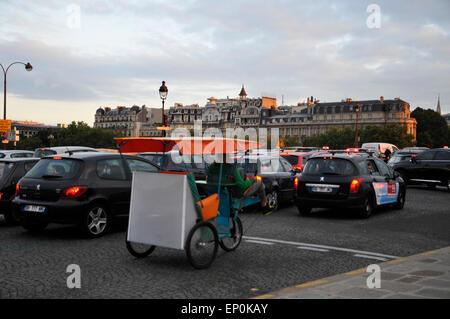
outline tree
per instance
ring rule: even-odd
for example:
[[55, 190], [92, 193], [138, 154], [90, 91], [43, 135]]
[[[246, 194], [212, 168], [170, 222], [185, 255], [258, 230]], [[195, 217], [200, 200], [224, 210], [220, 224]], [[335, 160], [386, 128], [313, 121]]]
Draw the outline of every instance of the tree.
[[412, 112], [411, 111], [411, 116], [417, 120], [417, 145], [432, 148], [436, 148], [444, 146], [450, 144], [450, 130], [446, 121], [440, 114], [430, 109], [426, 110], [419, 107]]
[[[413, 136], [408, 134], [406, 127], [391, 123], [384, 126], [367, 126], [359, 130], [358, 134], [360, 138], [359, 146], [364, 143], [373, 142], [383, 142], [390, 143], [402, 148], [412, 145]], [[328, 146], [332, 149], [343, 149], [354, 146], [355, 136], [355, 130], [348, 128], [341, 129], [333, 128], [325, 133], [305, 138], [303, 144], [305, 146]]]

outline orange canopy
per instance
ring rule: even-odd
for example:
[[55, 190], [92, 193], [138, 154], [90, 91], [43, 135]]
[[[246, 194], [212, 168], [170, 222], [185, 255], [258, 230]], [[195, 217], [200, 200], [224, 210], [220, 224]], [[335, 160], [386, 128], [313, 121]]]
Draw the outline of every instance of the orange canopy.
[[119, 145], [122, 153], [141, 152], [166, 152], [172, 150], [180, 150], [182, 154], [217, 154], [234, 153], [237, 151], [245, 151], [249, 149], [255, 149], [260, 147], [260, 143], [256, 142], [237, 139], [217, 138], [202, 138], [198, 137], [182, 138], [158, 138], [136, 137], [125, 137], [121, 138], [115, 138], [116, 143]]

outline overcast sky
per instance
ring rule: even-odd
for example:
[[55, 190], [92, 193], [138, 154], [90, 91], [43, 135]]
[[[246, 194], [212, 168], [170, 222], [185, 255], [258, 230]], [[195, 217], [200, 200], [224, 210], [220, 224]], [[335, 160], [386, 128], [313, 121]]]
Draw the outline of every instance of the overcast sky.
[[[263, 92], [276, 95], [280, 105], [282, 94], [286, 104], [295, 104], [312, 95], [323, 101], [339, 101], [343, 98], [369, 99], [402, 97], [414, 107], [435, 108], [440, 93], [443, 113], [450, 113], [450, 0], [368, 1], [283, 0], [279, 1], [245, 0], [218, 1], [172, 0], [143, 1], [131, 0], [0, 0], [0, 63], [5, 66], [14, 61], [32, 62], [33, 72], [26, 72], [21, 65], [14, 65], [8, 73], [7, 117], [16, 120], [30, 120], [51, 124], [83, 120], [92, 126], [96, 109], [101, 106], [134, 105], [161, 106], [157, 90], [164, 79], [169, 89], [168, 104], [179, 103], [204, 105], [209, 96], [221, 98], [237, 96], [243, 83], [249, 97], [259, 97]], [[380, 7], [380, 28], [374, 28], [376, 11], [367, 10], [370, 3]]]

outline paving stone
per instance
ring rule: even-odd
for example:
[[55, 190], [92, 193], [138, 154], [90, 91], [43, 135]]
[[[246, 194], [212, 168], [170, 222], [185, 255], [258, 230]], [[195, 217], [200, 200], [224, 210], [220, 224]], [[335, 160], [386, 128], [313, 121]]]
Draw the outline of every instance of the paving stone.
[[425, 258], [427, 259], [423, 259], [419, 260], [419, 262], [428, 263], [435, 263], [439, 261], [437, 259], [429, 258]]
[[392, 292], [380, 289], [373, 289], [357, 287], [354, 287], [340, 292], [338, 296], [352, 297], [360, 299], [369, 299], [380, 298], [391, 293]]
[[435, 277], [440, 276], [445, 274], [446, 273], [442, 272], [431, 270], [418, 270], [420, 271], [416, 271], [409, 273], [412, 275], [420, 276], [431, 277]]
[[416, 295], [424, 296], [426, 297], [437, 298], [450, 299], [450, 290], [437, 289], [431, 288], [424, 288], [414, 293]]
[[413, 283], [418, 281], [422, 279], [423, 279], [423, 277], [413, 276], [407, 276], [402, 278], [401, 278], [397, 280], [397, 281], [405, 283]]
[[419, 296], [417, 296], [405, 294], [391, 294], [393, 295], [389, 295], [382, 298], [385, 299], [422, 299], [425, 297]]
[[428, 279], [420, 281], [420, 285], [429, 286], [437, 288], [444, 288], [449, 290], [450, 292], [450, 281], [435, 279]]
[[423, 287], [419, 285], [414, 284], [410, 283], [405, 283], [397, 281], [382, 281], [381, 284], [381, 289], [388, 290], [392, 292], [397, 292], [395, 293], [410, 291], [414, 291], [418, 290]]
[[404, 276], [404, 274], [395, 273], [391, 272], [382, 271], [381, 274], [381, 280], [394, 280]]

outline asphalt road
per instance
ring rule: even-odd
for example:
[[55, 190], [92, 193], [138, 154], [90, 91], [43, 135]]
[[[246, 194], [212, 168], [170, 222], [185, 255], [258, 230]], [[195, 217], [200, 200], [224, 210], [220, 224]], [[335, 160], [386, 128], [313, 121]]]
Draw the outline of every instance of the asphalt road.
[[[188, 262], [184, 251], [158, 248], [148, 258], [138, 259], [131, 256], [125, 248], [125, 225], [118, 225], [114, 231], [103, 238], [92, 240], [82, 238], [75, 227], [52, 225], [41, 234], [32, 234], [17, 226], [0, 225], [0, 298], [248, 298], [286, 287], [361, 268], [376, 263], [443, 247], [450, 246], [450, 193], [443, 188], [432, 191], [421, 187], [409, 187], [405, 208], [401, 211], [386, 209], [379, 210], [369, 219], [361, 219], [350, 212], [334, 210], [315, 210], [313, 215], [308, 217], [298, 216], [296, 207], [288, 206], [268, 216], [262, 216], [256, 212], [249, 211], [241, 215], [244, 228], [244, 240], [236, 251], [228, 253], [221, 250], [211, 268], [199, 271], [192, 268]], [[67, 278], [66, 267], [71, 264], [78, 264], [81, 269], [81, 289], [69, 289], [66, 284]]]

